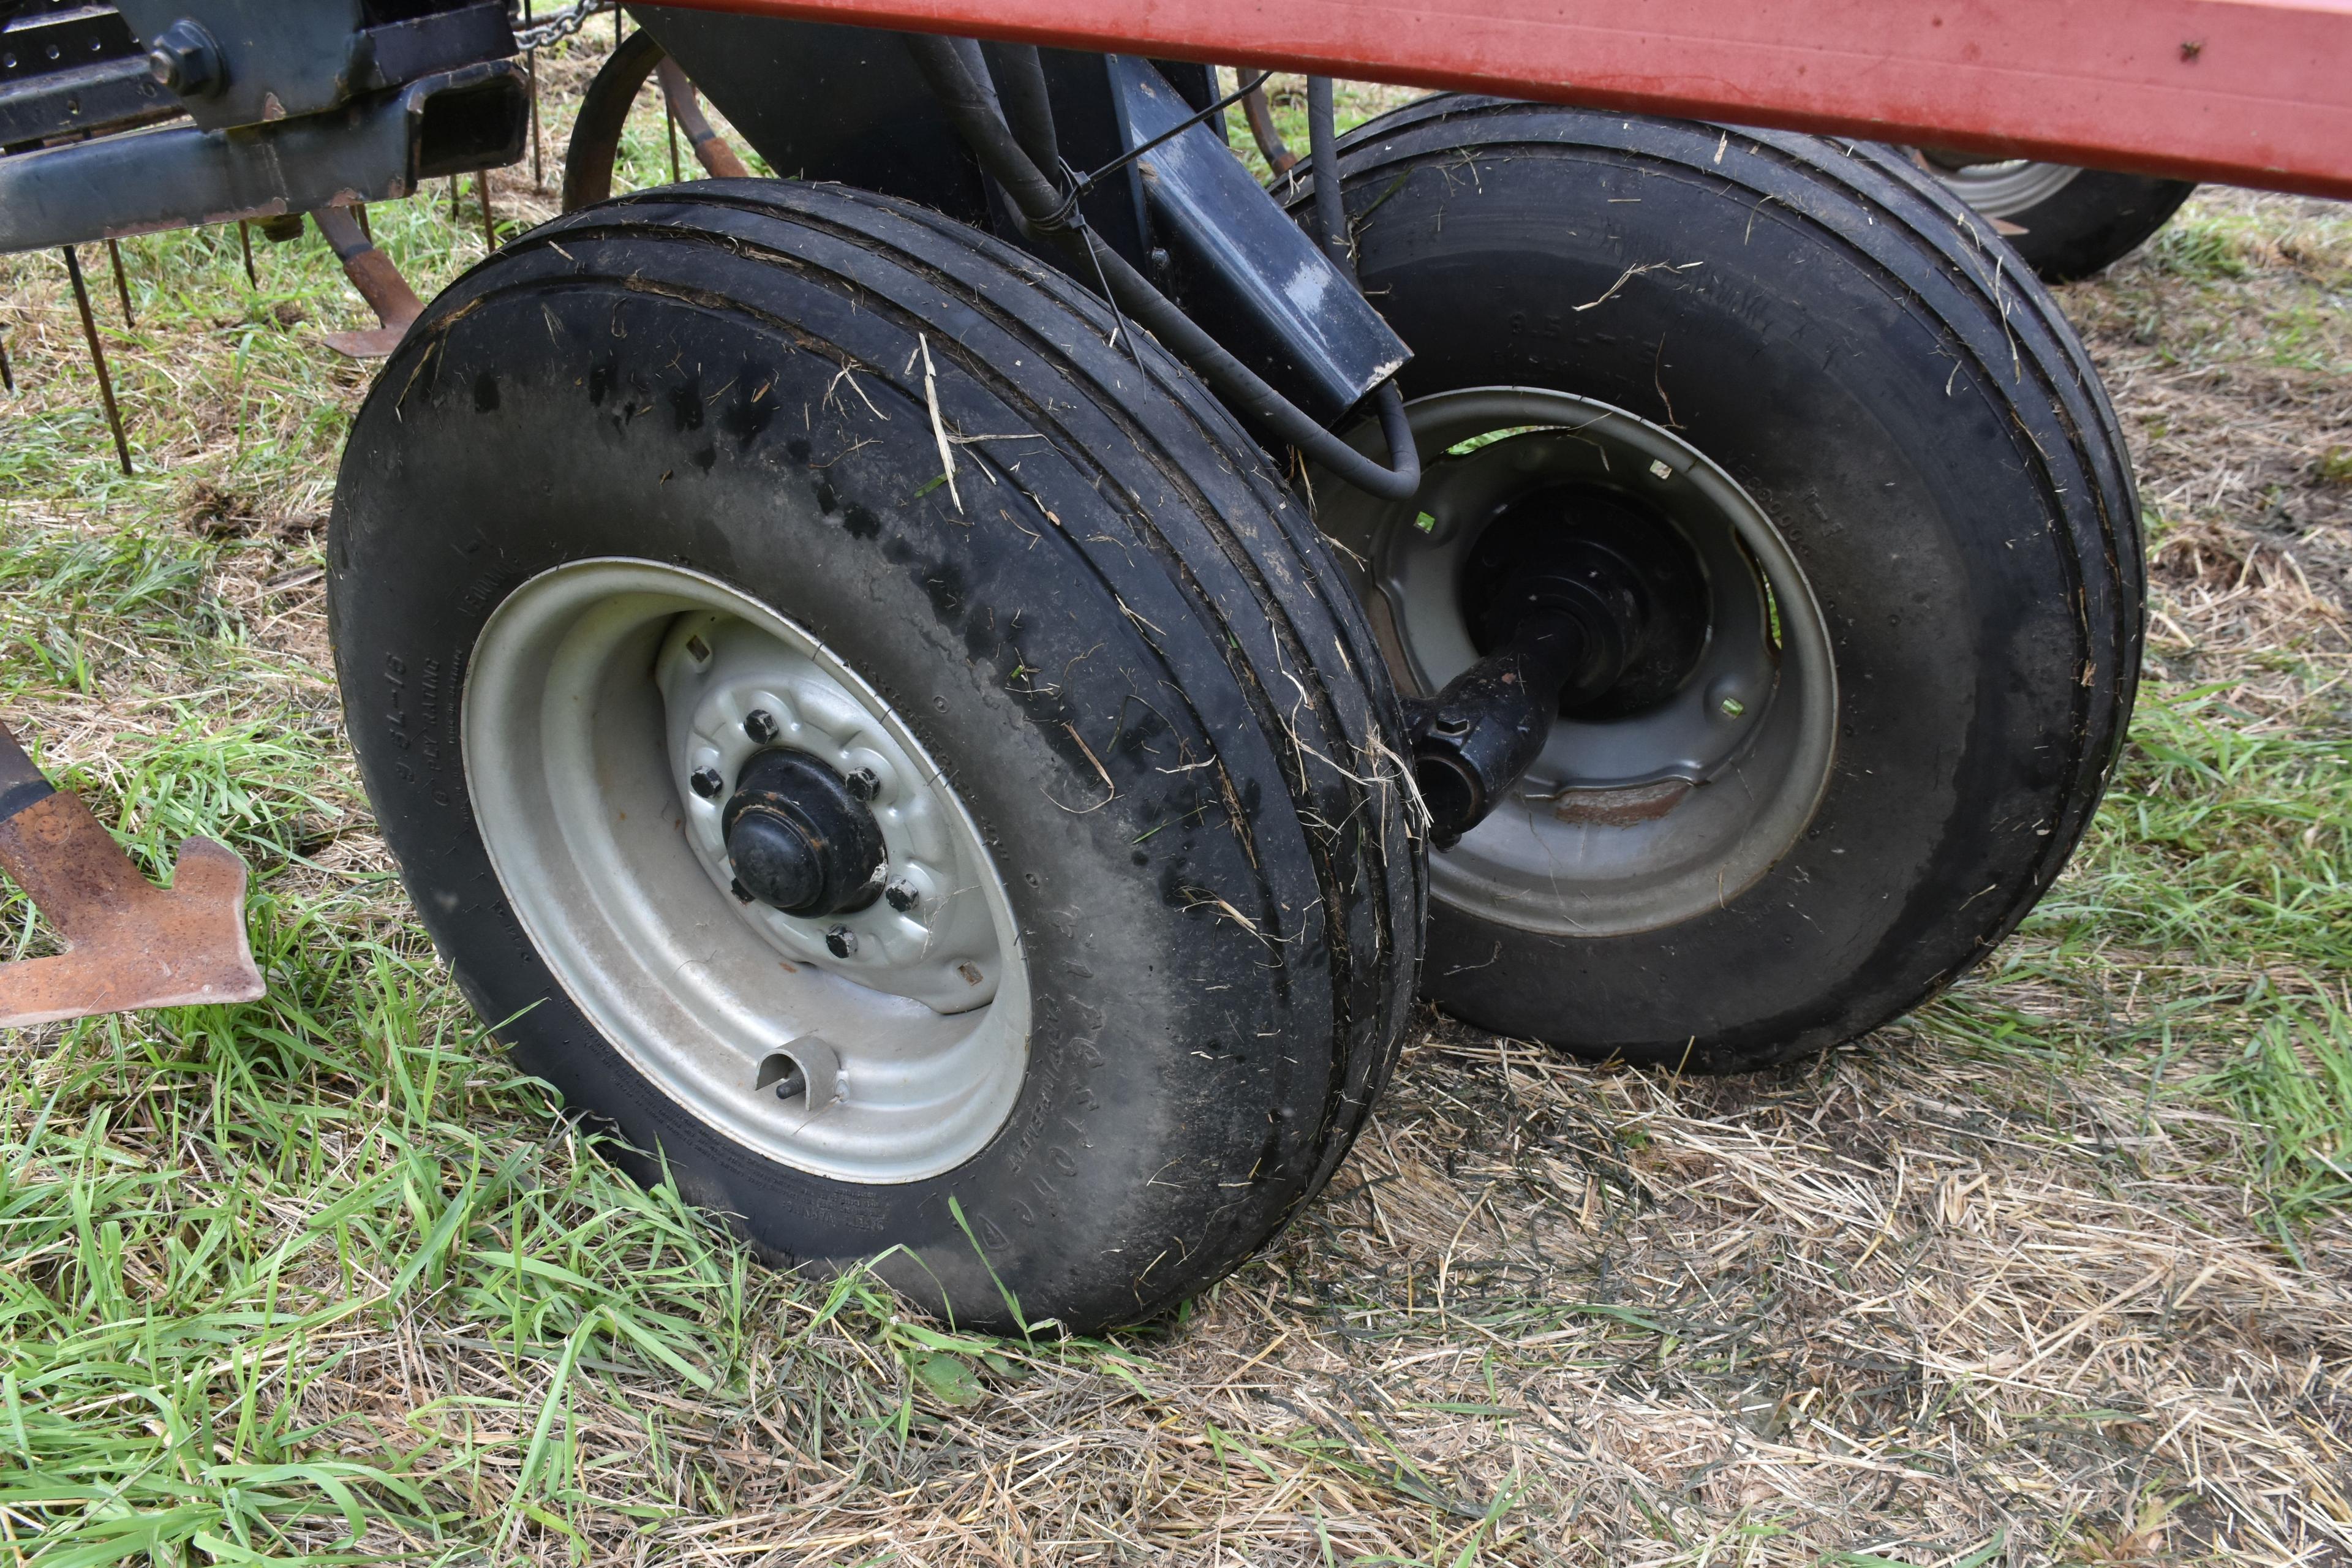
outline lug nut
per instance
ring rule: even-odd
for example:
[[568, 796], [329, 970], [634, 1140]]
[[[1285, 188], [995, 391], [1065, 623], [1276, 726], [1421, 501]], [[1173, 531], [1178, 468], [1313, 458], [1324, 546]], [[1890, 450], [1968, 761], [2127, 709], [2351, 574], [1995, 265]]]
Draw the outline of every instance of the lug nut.
[[847, 789], [853, 797], [862, 802], [871, 801], [879, 794], [880, 781], [875, 771], [868, 767], [859, 767], [849, 773], [845, 781]]
[[748, 737], [756, 743], [763, 745], [772, 742], [781, 731], [774, 716], [763, 709], [755, 709], [749, 712], [743, 720], [743, 729]]
[[919, 890], [910, 879], [902, 877], [890, 881], [884, 889], [884, 896], [890, 908], [900, 914], [911, 911], [919, 903]]
[[749, 891], [739, 879], [730, 879], [730, 890], [740, 902], [748, 904], [753, 900], [753, 895]]
[[705, 765], [694, 771], [689, 779], [690, 785], [696, 795], [705, 799], [716, 798], [724, 788], [724, 778], [716, 768]]
[[826, 948], [836, 959], [848, 959], [856, 952], [857, 940], [855, 932], [849, 926], [837, 924], [828, 929], [825, 935]]
[[149, 74], [159, 85], [187, 98], [208, 98], [218, 94], [226, 84], [220, 48], [211, 34], [193, 20], [184, 18], [172, 24], [154, 40], [147, 59]]

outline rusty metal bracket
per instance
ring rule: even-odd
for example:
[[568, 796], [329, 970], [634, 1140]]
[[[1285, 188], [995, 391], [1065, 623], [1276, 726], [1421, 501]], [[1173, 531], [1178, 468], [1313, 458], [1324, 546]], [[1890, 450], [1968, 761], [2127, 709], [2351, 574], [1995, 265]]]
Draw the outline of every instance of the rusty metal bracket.
[[[378, 316], [381, 325], [374, 329], [325, 333], [324, 340], [331, 348], [353, 359], [389, 356], [422, 312], [423, 304], [389, 258], [373, 246], [360, 222], [345, 207], [327, 206], [311, 213], [312, 220], [334, 250], [351, 282]], [[484, 190], [486, 215], [488, 194]]]
[[246, 868], [235, 852], [214, 840], [196, 837], [183, 843], [172, 888], [152, 886], [76, 796], [54, 789], [4, 725], [0, 725], [0, 866], [23, 889], [67, 946], [63, 954], [0, 963], [0, 1026], [22, 1026], [109, 1012], [256, 1000], [266, 988], [250, 953], [243, 915]]

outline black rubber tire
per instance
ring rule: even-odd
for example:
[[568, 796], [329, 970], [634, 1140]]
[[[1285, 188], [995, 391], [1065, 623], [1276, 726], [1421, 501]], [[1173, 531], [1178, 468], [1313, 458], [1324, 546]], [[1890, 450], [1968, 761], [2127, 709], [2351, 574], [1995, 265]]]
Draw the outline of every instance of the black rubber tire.
[[1828, 620], [1841, 697], [1836, 754], [1820, 807], [1795, 847], [1748, 889], [1700, 917], [1638, 934], [1579, 940], [1500, 924], [1434, 900], [1423, 994], [1473, 1024], [1599, 1057], [1726, 1072], [1790, 1058], [1863, 1034], [1915, 1006], [1990, 952], [2047, 889], [2092, 816], [2124, 733], [2138, 669], [2144, 577], [2126, 448], [2086, 353], [2045, 291], [1955, 224], [1958, 204], [1889, 152], [1805, 136], [1443, 96], [1369, 122], [1343, 142], [1347, 199], [1366, 290], [1417, 354], [1402, 375], [1408, 398], [1473, 385], [1525, 385], [1593, 397], [1671, 426], [1736, 477], [1791, 544]]
[[2057, 190], [2032, 205], [1999, 215], [2005, 222], [2024, 231], [2004, 237], [2021, 259], [2046, 283], [2065, 283], [2095, 275], [2137, 248], [2167, 223], [2196, 188], [2195, 183], [2084, 168]]
[[[650, 1180], [656, 1150], [684, 1193], [777, 1258], [836, 1268], [898, 1245], [885, 1277], [965, 1324], [1013, 1327], [998, 1279], [1028, 1315], [1085, 1331], [1154, 1314], [1218, 1278], [1272, 1237], [1332, 1173], [1388, 1074], [1412, 1000], [1425, 884], [1398, 791], [1376, 776], [1400, 717], [1368, 629], [1304, 511], [1253, 442], [1186, 371], [1146, 345], [1147, 375], [1107, 310], [1059, 274], [986, 237], [913, 205], [835, 186], [733, 180], [636, 195], [540, 226], [441, 294], [383, 371], [354, 425], [341, 470], [328, 549], [331, 626], [347, 715], [369, 794], [421, 918], [484, 1017], [498, 1020], [517, 1060], [643, 1152], [623, 1162]], [[891, 1186], [828, 1182], [730, 1143], [639, 1078], [564, 994], [516, 923], [476, 830], [459, 753], [459, 706], [470, 649], [488, 614], [524, 580], [559, 562], [607, 555], [651, 557], [717, 574], [815, 630], [894, 704], [953, 781], [1008, 882], [1034, 994], [1028, 1068], [1012, 1119], [982, 1153], [941, 1177]], [[950, 428], [1044, 439], [961, 448], [961, 516], [939, 481], [918, 333], [936, 363], [939, 406]], [[954, 1197], [996, 1279], [949, 1208]]]

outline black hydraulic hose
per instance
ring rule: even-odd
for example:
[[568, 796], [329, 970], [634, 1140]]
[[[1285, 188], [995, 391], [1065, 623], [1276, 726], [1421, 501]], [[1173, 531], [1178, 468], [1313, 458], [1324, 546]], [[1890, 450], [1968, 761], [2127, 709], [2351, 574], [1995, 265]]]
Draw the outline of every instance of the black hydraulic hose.
[[962, 138], [1034, 231], [1049, 236], [1099, 272], [1114, 302], [1206, 381], [1236, 412], [1266, 433], [1297, 449], [1346, 482], [1390, 501], [1409, 500], [1418, 491], [1421, 477], [1418, 455], [1393, 378], [1380, 387], [1377, 400], [1392, 466], [1385, 468], [1354, 450], [1286, 399], [1213, 340], [1117, 253], [1083, 226], [1074, 226], [1073, 205], [1039, 168], [1015, 137], [990, 91], [970, 70], [956, 40], [927, 35], [906, 35], [910, 55]]
[[1057, 171], [1061, 163], [1046, 80], [1038, 49], [1034, 45], [999, 45], [999, 57], [1004, 66], [997, 82], [998, 93], [1008, 121], [1020, 146], [1041, 171]]
[[1318, 238], [1339, 269], [1352, 279], [1355, 272], [1338, 169], [1333, 82], [1329, 77], [1309, 76], [1307, 82], [1310, 167], [1314, 181], [1312, 205]]

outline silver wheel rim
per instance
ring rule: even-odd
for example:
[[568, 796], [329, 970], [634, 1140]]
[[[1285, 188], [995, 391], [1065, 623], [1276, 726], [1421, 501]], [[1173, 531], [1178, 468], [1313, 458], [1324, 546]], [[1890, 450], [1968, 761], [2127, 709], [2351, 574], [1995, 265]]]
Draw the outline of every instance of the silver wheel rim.
[[1432, 894], [1442, 903], [1511, 927], [1566, 936], [1619, 934], [1664, 927], [1718, 908], [1762, 877], [1803, 832], [1827, 784], [1834, 744], [1837, 688], [1827, 626], [1793, 554], [1768, 516], [1722, 469], [1674, 433], [1604, 403], [1535, 388], [1491, 387], [1444, 393], [1407, 405], [1426, 475], [1414, 501], [1391, 504], [1334, 484], [1318, 486], [1322, 527], [1338, 543], [1402, 687], [1433, 694], [1478, 657], [1456, 595], [1462, 563], [1486, 521], [1513, 498], [1558, 483], [1592, 487], [1632, 500], [1679, 533], [1697, 556], [1707, 584], [1709, 632], [1696, 667], [1669, 697], [1640, 711], [1594, 721], [1562, 716], [1539, 760], [1491, 817], [1431, 861]]
[[1990, 217], [2008, 219], [2036, 206], [2070, 184], [2083, 172], [2076, 166], [2023, 159], [1970, 162], [1948, 154], [1914, 150], [1913, 161], [1977, 211]]
[[[866, 1184], [911, 1182], [954, 1168], [982, 1149], [1009, 1118], [1025, 1070], [1031, 996], [1009, 899], [974, 822], [940, 770], [886, 700], [812, 632], [712, 576], [639, 559], [573, 562], [532, 577], [497, 608], [478, 637], [467, 672], [461, 731], [466, 774], [479, 833], [516, 919], [569, 996], [645, 1079], [708, 1125], [762, 1155], [821, 1176]], [[774, 743], [812, 753], [842, 774], [873, 773], [870, 807], [882, 829], [893, 896], [844, 916], [801, 920], [735, 896], [718, 817], [740, 766], [757, 747], [743, 724], [753, 706], [775, 721]], [[702, 767], [718, 768], [728, 786], [706, 800], [687, 782]]]

